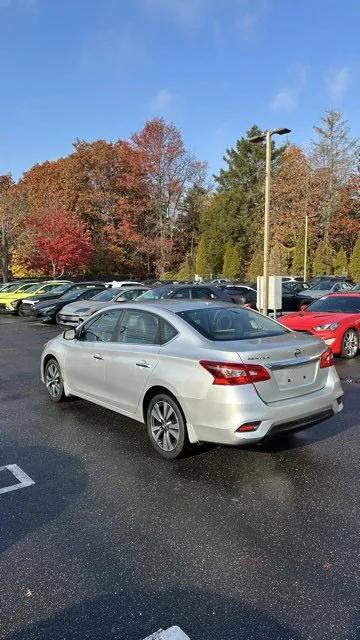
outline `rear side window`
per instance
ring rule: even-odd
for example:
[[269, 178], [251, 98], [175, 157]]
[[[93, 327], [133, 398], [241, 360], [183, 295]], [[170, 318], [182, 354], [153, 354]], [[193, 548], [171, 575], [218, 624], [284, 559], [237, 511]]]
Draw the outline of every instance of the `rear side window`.
[[209, 307], [205, 309], [197, 309], [180, 312], [177, 314], [181, 317], [206, 338], [213, 341], [222, 341], [241, 340], [274, 336], [286, 334], [288, 330], [270, 319], [245, 308], [239, 308], [235, 309], [216, 307]]
[[161, 344], [165, 344], [174, 338], [178, 333], [177, 331], [171, 324], [164, 320], [161, 320], [161, 324], [160, 329], [161, 330], [160, 337], [160, 342]]

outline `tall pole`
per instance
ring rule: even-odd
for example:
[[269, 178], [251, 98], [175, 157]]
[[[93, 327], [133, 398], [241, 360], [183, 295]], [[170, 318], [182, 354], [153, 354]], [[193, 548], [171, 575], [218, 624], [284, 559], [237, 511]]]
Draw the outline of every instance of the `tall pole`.
[[308, 259], [308, 216], [306, 213], [305, 220], [305, 229], [304, 250], [304, 265], [303, 272], [304, 282], [307, 282], [307, 275], [308, 265], [307, 267]]
[[266, 161], [265, 184], [265, 206], [264, 229], [264, 250], [263, 273], [263, 310], [264, 315], [268, 315], [269, 284], [269, 250], [270, 228], [270, 197], [271, 175], [271, 131], [266, 131], [265, 139], [266, 141]]

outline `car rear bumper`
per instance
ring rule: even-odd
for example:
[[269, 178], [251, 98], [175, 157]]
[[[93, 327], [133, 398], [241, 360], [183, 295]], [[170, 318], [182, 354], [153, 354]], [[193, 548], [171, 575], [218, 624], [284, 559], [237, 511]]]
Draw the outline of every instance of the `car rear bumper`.
[[[343, 409], [342, 400], [343, 392], [336, 372], [334, 367], [328, 378], [328, 382], [324, 388], [315, 392], [290, 399], [265, 404], [255, 391], [248, 389], [247, 399], [236, 399], [236, 390], [233, 394], [232, 402], [218, 395], [218, 403], [215, 397], [207, 399], [206, 406], [204, 411], [204, 398], [202, 402], [202, 410], [194, 399], [186, 399], [185, 413], [189, 424], [189, 436], [192, 441], [203, 441], [231, 445], [243, 445], [249, 443], [256, 442], [279, 435], [287, 431], [296, 431], [301, 430], [328, 419]], [[257, 430], [249, 432], [238, 432], [238, 427], [258, 422]]]

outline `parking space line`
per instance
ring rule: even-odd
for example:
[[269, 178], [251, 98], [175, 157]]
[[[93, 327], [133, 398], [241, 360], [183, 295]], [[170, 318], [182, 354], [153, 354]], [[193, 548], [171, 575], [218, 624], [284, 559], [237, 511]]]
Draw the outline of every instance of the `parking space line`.
[[0, 467], [0, 472], [7, 470], [19, 481], [17, 483], [0, 489], [0, 494], [8, 493], [8, 492], [27, 487], [36, 483], [32, 480], [18, 465], [14, 464], [10, 464]]
[[143, 640], [191, 640], [178, 626], [173, 626], [165, 631], [161, 629]]

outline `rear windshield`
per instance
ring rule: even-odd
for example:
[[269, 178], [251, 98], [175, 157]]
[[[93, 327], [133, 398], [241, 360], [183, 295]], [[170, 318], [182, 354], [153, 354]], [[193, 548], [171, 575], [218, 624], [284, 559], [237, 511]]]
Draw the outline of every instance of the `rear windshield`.
[[177, 314], [181, 317], [206, 338], [213, 341], [223, 341], [242, 340], [256, 338], [261, 338], [286, 334], [288, 330], [272, 320], [260, 314], [244, 308], [239, 308], [235, 309], [215, 307], [183, 311]]
[[327, 312], [334, 313], [338, 312], [349, 313], [360, 313], [360, 295], [352, 297], [336, 295], [337, 296], [326, 296], [312, 303], [307, 307], [307, 311], [316, 312]]
[[151, 290], [149, 290], [142, 294], [137, 298], [137, 302], [143, 299], [148, 300], [157, 300], [169, 297], [174, 290], [174, 289], [162, 287], [163, 288], [158, 288]]

